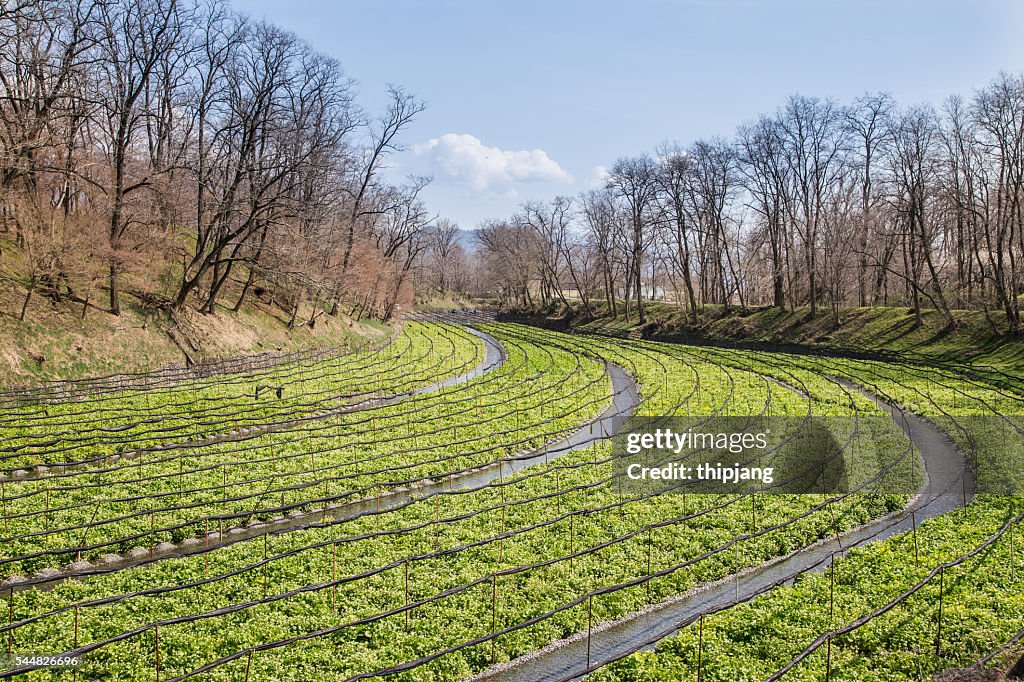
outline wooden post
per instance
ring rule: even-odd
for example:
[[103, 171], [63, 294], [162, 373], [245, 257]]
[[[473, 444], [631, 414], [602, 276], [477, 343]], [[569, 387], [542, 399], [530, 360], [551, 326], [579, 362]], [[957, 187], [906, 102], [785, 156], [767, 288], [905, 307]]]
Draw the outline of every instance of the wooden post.
[[204, 520], [205, 531], [204, 536], [205, 545], [204, 558], [204, 565], [205, 577], [208, 577], [209, 573], [209, 520], [207, 516]]
[[[502, 506], [502, 520], [501, 533], [502, 537], [500, 541], [499, 548], [499, 562], [503, 562], [503, 553], [505, 541], [506, 538], [504, 537], [506, 530], [506, 508], [504, 504]], [[504, 497], [504, 489], [502, 489], [503, 495]]]
[[734, 542], [734, 566], [735, 570], [734, 575], [734, 601], [738, 603], [738, 584], [740, 568], [739, 567], [739, 563], [738, 542]]
[[914, 546], [915, 554], [915, 563], [919, 565], [919, 549], [917, 533], [916, 518], [916, 513], [912, 511], [913, 537]]
[[831, 628], [833, 620], [834, 610], [834, 598], [835, 576], [834, 564], [835, 554], [833, 553], [830, 565], [830, 587], [829, 598], [830, 602], [829, 609], [829, 627]]
[[698, 649], [697, 672], [697, 682], [700, 682], [702, 677], [702, 660], [703, 640], [703, 636], [704, 614], [701, 614], [699, 619], [698, 638]]
[[404, 606], [406, 607], [405, 612], [405, 628], [408, 632], [410, 615], [408, 607], [409, 605], [409, 563], [407, 559], [404, 563], [404, 573], [405, 597]]
[[[75, 610], [75, 627], [74, 646], [77, 650], [78, 644], [78, 606], [76, 603]], [[78, 667], [76, 664], [73, 668], [73, 682], [77, 682], [77, 673]]]
[[832, 645], [831, 647], [832, 638], [830, 635], [827, 640], [827, 651], [826, 672], [826, 676], [825, 678], [826, 682], [830, 682], [831, 674], [831, 657]]
[[570, 514], [569, 519], [570, 540], [569, 555], [569, 564], [570, 576], [573, 576], [573, 569], [574, 537], [574, 514]]
[[496, 574], [492, 574], [492, 620], [491, 655], [491, 664], [494, 665], [496, 658], [496, 594]]
[[263, 575], [263, 598], [266, 599], [267, 593], [267, 563], [266, 563], [268, 555], [268, 536], [265, 532], [264, 537], [264, 547], [263, 558], [264, 562], [262, 571]]
[[650, 578], [651, 574], [652, 548], [651, 528], [647, 528], [647, 569], [646, 574], [648, 578], [646, 582], [646, 589], [648, 601], [650, 600], [651, 594], [651, 582]]
[[842, 549], [842, 540], [839, 533], [839, 529], [837, 524], [832, 502], [830, 500], [827, 504], [830, 514], [832, 524], [838, 546]]
[[337, 616], [337, 542], [332, 543], [332, 607], [333, 615]]
[[591, 648], [592, 626], [592, 607], [593, 595], [591, 594], [588, 599], [588, 623], [587, 646], [587, 669], [589, 670], [591, 663]]
[[156, 659], [155, 669], [156, 675], [156, 682], [160, 682], [160, 668], [161, 664], [160, 657], [159, 632], [159, 628], [158, 624], [154, 624], [155, 653]]
[[[9, 591], [9, 626], [13, 626], [14, 614], [14, 590], [12, 585]], [[9, 628], [8, 647], [8, 656], [11, 656], [13, 652], [14, 632], [13, 627]]]
[[440, 500], [439, 495], [436, 491], [434, 494], [435, 500], [435, 549], [440, 549]]
[[940, 567], [939, 576], [940, 579], [939, 588], [938, 619], [936, 637], [936, 655], [937, 657], [941, 656], [941, 627], [942, 623], [943, 591], [944, 567]]
[[252, 661], [254, 651], [251, 647], [248, 653], [246, 671], [245, 682], [249, 682], [249, 678], [250, 674]]

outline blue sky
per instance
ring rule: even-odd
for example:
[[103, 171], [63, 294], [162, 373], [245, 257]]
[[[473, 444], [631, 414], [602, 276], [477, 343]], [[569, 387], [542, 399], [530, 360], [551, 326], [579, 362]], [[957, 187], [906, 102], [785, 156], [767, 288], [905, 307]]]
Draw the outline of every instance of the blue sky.
[[867, 91], [889, 90], [903, 104], [927, 101], [937, 104], [953, 92], [968, 95], [1003, 70], [1024, 71], [1024, 3], [1020, 0], [600, 0], [362, 0], [230, 0], [235, 9], [286, 27], [338, 60], [359, 85], [361, 105], [373, 109], [384, 107], [386, 83], [400, 84], [428, 102], [428, 108], [405, 133], [409, 150], [394, 158], [390, 172], [396, 179], [407, 173], [430, 174], [436, 179], [424, 195], [431, 209], [470, 229], [482, 220], [510, 215], [522, 201], [578, 192], [592, 186], [598, 173], [618, 157], [652, 150], [662, 140], [685, 143], [701, 137], [732, 134], [739, 123], [778, 107], [787, 94], [797, 92], [847, 101]]

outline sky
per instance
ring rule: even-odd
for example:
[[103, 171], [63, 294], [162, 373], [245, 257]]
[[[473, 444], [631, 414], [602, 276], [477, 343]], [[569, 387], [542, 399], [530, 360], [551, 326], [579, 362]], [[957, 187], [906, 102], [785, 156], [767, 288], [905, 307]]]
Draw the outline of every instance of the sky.
[[511, 216], [523, 201], [577, 194], [601, 183], [602, 172], [619, 157], [651, 152], [664, 140], [687, 144], [702, 137], [731, 136], [739, 124], [778, 108], [790, 93], [831, 98], [845, 103], [866, 92], [888, 91], [902, 104], [940, 103], [952, 93], [967, 96], [1003, 71], [1024, 71], [1024, 0], [423, 0], [229, 0], [238, 11], [287, 28], [341, 63], [348, 76], [358, 81], [359, 103], [371, 112], [385, 108], [388, 84], [400, 85], [427, 102], [427, 108], [404, 133], [405, 150], [391, 158], [387, 176], [396, 183], [410, 173], [435, 178], [422, 195], [431, 210], [470, 230], [485, 220]]

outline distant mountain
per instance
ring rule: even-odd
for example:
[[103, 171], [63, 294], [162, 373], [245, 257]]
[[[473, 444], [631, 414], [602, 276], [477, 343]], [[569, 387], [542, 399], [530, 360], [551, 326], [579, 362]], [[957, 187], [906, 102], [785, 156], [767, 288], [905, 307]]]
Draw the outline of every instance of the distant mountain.
[[[456, 237], [457, 243], [468, 253], [473, 254], [478, 250], [477, 236], [478, 230], [474, 229], [470, 230], [459, 228], [458, 227]], [[425, 233], [429, 235], [433, 234], [434, 226], [425, 227]]]
[[477, 238], [477, 234], [478, 230], [474, 229], [470, 230], [459, 228], [458, 233], [458, 240], [460, 245], [469, 253], [475, 253], [478, 247]]

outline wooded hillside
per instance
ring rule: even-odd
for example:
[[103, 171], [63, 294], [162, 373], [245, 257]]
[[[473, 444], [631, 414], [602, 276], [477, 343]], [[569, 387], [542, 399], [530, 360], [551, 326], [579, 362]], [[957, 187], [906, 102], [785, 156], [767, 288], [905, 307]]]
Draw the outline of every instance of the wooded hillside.
[[402, 301], [412, 301], [409, 270], [425, 245], [425, 228], [432, 219], [419, 196], [429, 178], [412, 178], [398, 186], [381, 178], [388, 156], [401, 149], [400, 135], [425, 104], [399, 87], [391, 87], [388, 107], [377, 115], [364, 111], [357, 103], [355, 85], [339, 64], [286, 30], [236, 14], [220, 0], [5, 0], [0, 15], [0, 275], [12, 291], [21, 292], [20, 307], [7, 312], [24, 319], [33, 296], [73, 301], [120, 315], [125, 294], [171, 314], [189, 306], [211, 313], [219, 306], [238, 310], [254, 292], [290, 313], [292, 326], [340, 311], [388, 319]]
[[580, 302], [589, 311], [596, 300], [644, 320], [637, 299], [671, 300], [687, 308], [694, 324], [705, 305], [808, 307], [812, 317], [827, 306], [838, 323], [842, 306], [912, 306], [919, 327], [923, 309], [935, 308], [952, 327], [957, 309], [983, 310], [997, 334], [1003, 320], [1012, 334], [1021, 331], [1021, 296], [1024, 280], [1024, 74], [1004, 73], [969, 96], [951, 96], [940, 104], [899, 105], [886, 93], [867, 94], [848, 103], [800, 95], [789, 96], [775, 112], [759, 115], [739, 127], [733, 139], [703, 138], [686, 145], [665, 142], [652, 154], [619, 157], [608, 169], [602, 186], [578, 196], [524, 203], [516, 215], [489, 223], [480, 233], [488, 289], [507, 304], [529, 307]]

